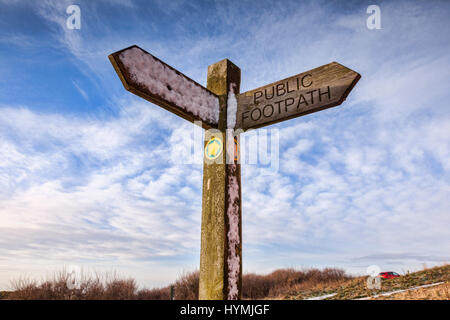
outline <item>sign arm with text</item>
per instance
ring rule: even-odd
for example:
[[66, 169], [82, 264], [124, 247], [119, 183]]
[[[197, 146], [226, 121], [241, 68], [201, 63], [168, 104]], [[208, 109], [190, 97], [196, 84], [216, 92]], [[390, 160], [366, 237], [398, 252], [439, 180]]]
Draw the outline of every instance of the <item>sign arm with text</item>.
[[208, 67], [207, 89], [139, 47], [131, 46], [108, 56], [125, 89], [191, 122], [201, 122], [201, 126], [209, 130], [205, 131], [204, 152], [200, 264], [199, 287], [199, 299], [240, 299], [242, 292], [242, 214], [241, 169], [239, 135], [242, 131], [258, 128], [336, 106], [342, 103], [360, 78], [358, 73], [336, 62], [331, 63], [247, 92], [239, 94], [241, 74], [241, 69], [226, 58]]
[[344, 101], [351, 90], [360, 79], [360, 75], [354, 71], [336, 62], [328, 64], [256, 89], [242, 93], [237, 96], [238, 105], [236, 119], [236, 124], [235, 128], [240, 128], [244, 130], [262, 127], [329, 108], [339, 105]]

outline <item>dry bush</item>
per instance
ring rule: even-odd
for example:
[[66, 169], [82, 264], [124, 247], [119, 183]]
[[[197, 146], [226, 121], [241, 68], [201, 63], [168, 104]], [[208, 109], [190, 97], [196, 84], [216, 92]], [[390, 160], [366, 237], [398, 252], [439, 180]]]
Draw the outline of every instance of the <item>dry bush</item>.
[[180, 278], [176, 282], [174, 286], [175, 299], [180, 300], [197, 300], [199, 293], [199, 270], [191, 272], [182, 274]]
[[262, 297], [266, 297], [271, 289], [271, 284], [265, 276], [252, 273], [243, 275], [242, 283], [242, 297], [245, 299], [258, 299]]
[[14, 291], [9, 294], [9, 298], [12, 299], [25, 299], [34, 300], [39, 299], [37, 287], [38, 287], [36, 281], [28, 279], [29, 278], [20, 278], [11, 282], [11, 287], [12, 287]]
[[111, 277], [107, 274], [103, 276], [96, 274], [92, 275], [69, 273], [64, 269], [55, 273], [52, 278], [39, 283], [33, 280], [25, 279], [20, 279], [16, 281], [12, 281], [11, 285], [14, 291], [7, 297], [10, 299], [40, 300], [81, 300], [114, 299], [116, 300], [135, 299], [137, 291], [136, 282], [132, 279], [121, 279], [115, 274]]
[[145, 289], [139, 290], [136, 295], [136, 299], [139, 300], [169, 300], [170, 298], [170, 287], [163, 287], [165, 288]]
[[[135, 280], [122, 278], [116, 275], [87, 274], [82, 272], [81, 274], [70, 273], [63, 269], [63, 270], [54, 274], [52, 278], [39, 283], [28, 279], [20, 279], [11, 283], [14, 291], [9, 294], [8, 299], [51, 300], [124, 300], [132, 299], [145, 300], [170, 300], [170, 286], [159, 288], [138, 290]], [[259, 275], [251, 273], [243, 275], [242, 299], [253, 299], [272, 298], [287, 294], [292, 291], [322, 289], [330, 284], [349, 279], [343, 270], [329, 268], [321, 270], [317, 269], [297, 270], [291, 269], [280, 269], [266, 275]], [[174, 285], [174, 294], [176, 300], [198, 300], [199, 288], [199, 270], [182, 274]]]
[[[175, 283], [174, 285], [174, 299], [181, 300], [197, 300], [199, 291], [199, 270], [196, 271], [183, 273]], [[162, 288], [148, 289], [143, 289], [137, 292], [136, 299], [145, 300], [170, 300], [170, 286]]]
[[342, 269], [328, 268], [322, 270], [316, 269], [298, 270], [291, 268], [286, 269], [279, 269], [267, 275], [245, 274], [243, 278], [242, 298], [247, 299], [259, 299], [271, 297], [276, 297], [281, 295], [285, 295], [293, 291], [318, 289], [350, 279], [352, 277], [347, 275]]
[[74, 293], [73, 299], [78, 300], [96, 300], [104, 298], [104, 290], [105, 292], [104, 282], [99, 274], [95, 274], [95, 275], [91, 277], [87, 276], [82, 277], [82, 278], [77, 289]]
[[104, 294], [104, 299], [119, 300], [128, 300], [135, 299], [135, 295], [137, 291], [137, 287], [136, 283], [134, 279], [127, 279], [123, 280], [119, 279], [115, 279], [107, 283], [105, 287]]

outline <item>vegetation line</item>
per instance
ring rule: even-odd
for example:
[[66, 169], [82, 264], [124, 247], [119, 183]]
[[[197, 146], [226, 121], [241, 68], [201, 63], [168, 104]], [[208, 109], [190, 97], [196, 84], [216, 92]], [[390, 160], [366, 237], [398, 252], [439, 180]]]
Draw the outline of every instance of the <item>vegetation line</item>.
[[442, 281], [440, 282], [429, 284], [418, 286], [406, 289], [398, 290], [387, 292], [386, 292], [372, 296], [365, 297], [356, 299], [353, 300], [370, 300], [370, 299], [379, 297], [383, 296], [387, 296], [403, 292], [425, 288], [440, 285], [445, 283], [446, 282]]

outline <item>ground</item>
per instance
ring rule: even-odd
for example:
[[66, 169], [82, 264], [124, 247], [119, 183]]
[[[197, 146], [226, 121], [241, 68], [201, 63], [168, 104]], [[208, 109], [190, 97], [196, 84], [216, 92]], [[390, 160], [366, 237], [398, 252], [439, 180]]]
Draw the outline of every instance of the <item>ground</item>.
[[390, 279], [383, 279], [381, 283], [381, 289], [376, 289], [372, 290], [367, 288], [367, 277], [360, 277], [343, 282], [345, 283], [332, 284], [329, 286], [324, 286], [304, 291], [292, 292], [285, 296], [284, 299], [304, 299], [331, 294], [336, 294], [326, 299], [332, 300], [355, 299], [370, 297], [383, 293], [399, 290], [409, 289], [418, 286], [443, 282], [444, 284], [437, 286], [404, 292], [389, 296], [379, 297], [376, 299], [449, 299], [450, 265], [440, 266], [426, 269], [416, 272], [407, 273], [398, 278]]

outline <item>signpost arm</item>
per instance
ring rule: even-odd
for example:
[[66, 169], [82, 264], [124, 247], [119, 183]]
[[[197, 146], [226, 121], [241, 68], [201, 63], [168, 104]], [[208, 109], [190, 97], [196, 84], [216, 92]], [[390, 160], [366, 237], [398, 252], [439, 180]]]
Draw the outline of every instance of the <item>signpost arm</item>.
[[[242, 274], [241, 207], [241, 187], [240, 166], [234, 158], [227, 162], [226, 155], [226, 149], [214, 162], [204, 158], [201, 239], [199, 299], [204, 300], [225, 300], [241, 298]], [[205, 132], [205, 142], [214, 137], [220, 138], [223, 142], [224, 150], [230, 142], [234, 148], [234, 139], [227, 136], [227, 106], [228, 96], [231, 90], [233, 94], [238, 94], [240, 86], [240, 69], [229, 60], [225, 59], [208, 67], [207, 89], [219, 96], [220, 110], [218, 130], [210, 130]], [[228, 137], [232, 141], [227, 141]]]
[[239, 68], [230, 61], [225, 59], [208, 67], [207, 89], [144, 50], [136, 46], [132, 46], [109, 55], [109, 58], [126, 89], [135, 94], [187, 120], [201, 125], [208, 130], [205, 133], [205, 149], [203, 173], [201, 243], [200, 266], [199, 299], [206, 300], [226, 300], [241, 299], [242, 279], [241, 169], [239, 157], [239, 131], [258, 128], [336, 106], [341, 104], [361, 77], [358, 73], [336, 62], [319, 67], [250, 91], [239, 94], [241, 73]]

